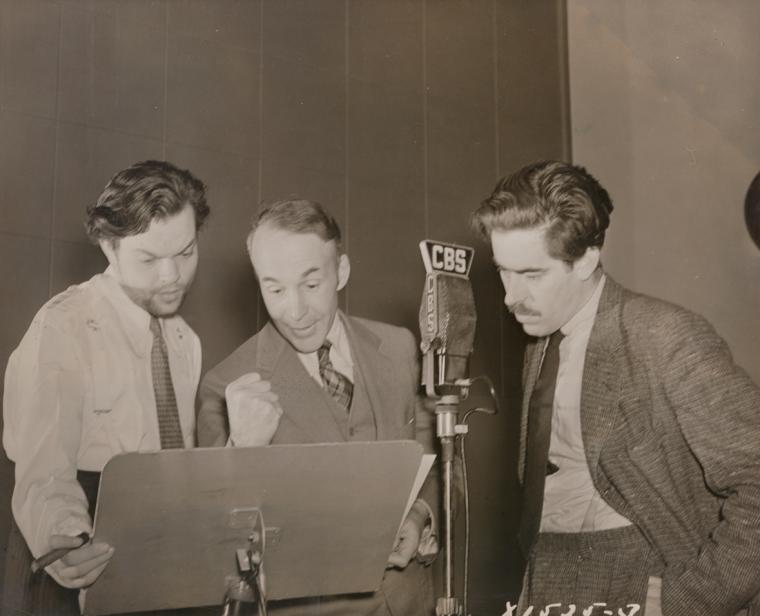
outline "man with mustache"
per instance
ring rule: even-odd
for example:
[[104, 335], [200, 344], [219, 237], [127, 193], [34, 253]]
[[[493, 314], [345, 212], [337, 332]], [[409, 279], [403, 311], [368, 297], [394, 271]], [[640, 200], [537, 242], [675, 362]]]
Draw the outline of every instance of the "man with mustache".
[[[115, 454], [194, 446], [194, 401], [201, 368], [201, 347], [197, 336], [177, 313], [195, 274], [198, 260], [197, 233], [209, 212], [203, 183], [187, 171], [162, 161], [144, 161], [114, 174], [95, 204], [87, 208], [86, 230], [90, 239], [98, 244], [109, 262], [106, 271], [55, 296], [41, 308], [8, 363], [5, 382], [3, 443], [9, 458], [15, 463], [15, 485], [11, 504], [15, 521], [9, 542], [4, 599], [5, 607], [14, 613], [47, 614], [79, 614], [78, 590], [94, 583], [113, 555], [113, 548], [103, 543], [83, 543], [79, 533], [91, 533], [100, 471]], [[76, 548], [38, 574], [30, 575], [30, 560], [57, 548]]]
[[[338, 293], [349, 282], [350, 262], [342, 247], [340, 230], [335, 220], [317, 203], [305, 200], [282, 200], [260, 210], [246, 243], [270, 322], [205, 376], [201, 385], [197, 443], [202, 446], [287, 444], [418, 439], [429, 453], [432, 449], [431, 417], [421, 405], [416, 393], [418, 388], [417, 351], [412, 333], [399, 327], [345, 315], [338, 308]], [[269, 605], [269, 614], [309, 616], [422, 616], [433, 612], [431, 570], [419, 562], [436, 553], [431, 532], [432, 512], [437, 502], [434, 482], [429, 480], [402, 526], [380, 590], [376, 593], [276, 602]]]
[[604, 272], [599, 258], [613, 207], [607, 191], [584, 168], [561, 162], [534, 163], [501, 180], [472, 216], [473, 227], [490, 243], [505, 292], [504, 302], [532, 339], [526, 350], [523, 378], [524, 397], [518, 470], [525, 490], [519, 539], [528, 562], [517, 614], [554, 604], [559, 611], [598, 604], [598, 613], [630, 613], [635, 604], [648, 616], [730, 616], [742, 610], [760, 591], [760, 454], [760, 391], [743, 370], [735, 365], [725, 343], [702, 317], [675, 305], [624, 289]]

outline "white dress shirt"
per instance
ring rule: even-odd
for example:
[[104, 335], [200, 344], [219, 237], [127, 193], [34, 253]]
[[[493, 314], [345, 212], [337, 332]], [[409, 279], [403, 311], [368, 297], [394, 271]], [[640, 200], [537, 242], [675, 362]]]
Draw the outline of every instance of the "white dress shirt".
[[[5, 374], [3, 443], [9, 458], [15, 462], [16, 481], [12, 499], [13, 515], [35, 558], [49, 549], [48, 541], [51, 534], [74, 534], [91, 531], [86, 499], [76, 479], [77, 470], [100, 471], [115, 454], [161, 449], [152, 381], [150, 315], [131, 301], [108, 270], [52, 298], [38, 312], [17, 349], [11, 354]], [[185, 446], [193, 447], [195, 426], [194, 401], [201, 370], [200, 340], [180, 316], [160, 320], [166, 342]]]
[[622, 527], [632, 523], [626, 518], [619, 514], [606, 503], [594, 486], [588, 466], [582, 437], [581, 420], [581, 393], [586, 351], [605, 280], [603, 275], [592, 295], [584, 306], [560, 329], [564, 336], [559, 348], [560, 358], [554, 399], [549, 460], [560, 469], [546, 477], [541, 525], [540, 532], [569, 532], [594, 531]]

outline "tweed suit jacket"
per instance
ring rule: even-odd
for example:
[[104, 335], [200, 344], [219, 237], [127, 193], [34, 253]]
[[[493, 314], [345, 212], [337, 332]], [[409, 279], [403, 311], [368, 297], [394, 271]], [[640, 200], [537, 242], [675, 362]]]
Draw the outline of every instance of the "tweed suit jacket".
[[[703, 318], [678, 306], [626, 290], [607, 276], [586, 353], [581, 394], [581, 426], [587, 462], [595, 486], [608, 504], [635, 524], [665, 565], [662, 581], [662, 607], [664, 616], [731, 616], [757, 596], [760, 585], [760, 389], [733, 361], [726, 344]], [[536, 381], [544, 339], [538, 339], [529, 344], [525, 355], [519, 474], [523, 479], [529, 398]]]
[[[278, 394], [283, 413], [271, 444], [329, 443], [345, 441], [344, 436], [313, 379], [306, 371], [294, 350], [270, 322], [223, 361], [205, 375], [200, 386], [198, 423], [198, 446], [223, 446], [228, 440], [229, 432], [224, 393], [226, 386], [243, 374], [255, 372], [271, 382], [272, 390]], [[406, 329], [374, 321], [339, 314], [343, 320], [351, 350], [355, 373], [360, 370], [375, 420], [378, 441], [412, 439], [422, 443], [426, 453], [433, 453], [433, 418], [417, 395], [418, 381], [417, 350], [413, 335]], [[387, 571], [380, 591], [373, 599], [363, 598], [323, 599], [316, 605], [312, 602], [270, 607], [269, 612], [278, 614], [331, 615], [390, 614], [394, 616], [409, 616], [429, 613], [428, 607], [432, 608], [432, 586], [431, 569], [413, 561], [402, 571], [391, 569]], [[436, 478], [431, 476], [419, 494], [436, 512], [439, 497]]]

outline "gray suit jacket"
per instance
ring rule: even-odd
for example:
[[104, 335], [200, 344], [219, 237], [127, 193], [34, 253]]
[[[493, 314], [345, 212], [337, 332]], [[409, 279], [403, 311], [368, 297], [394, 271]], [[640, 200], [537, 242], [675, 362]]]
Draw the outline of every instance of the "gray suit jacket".
[[[760, 592], [760, 390], [742, 369], [735, 365], [725, 343], [702, 317], [672, 304], [628, 291], [607, 277], [587, 350], [582, 384], [581, 423], [587, 462], [596, 488], [613, 508], [634, 522], [664, 563], [662, 603], [664, 616], [731, 616]], [[521, 427], [520, 476], [524, 475], [528, 401], [537, 377], [543, 340], [539, 339], [529, 344], [525, 357], [523, 414]]]
[[[197, 424], [199, 446], [224, 446], [229, 434], [224, 391], [228, 384], [247, 372], [257, 372], [272, 383], [272, 390], [278, 394], [283, 413], [272, 444], [342, 442], [345, 438], [321, 395], [314, 396], [315, 384], [301, 363], [293, 349], [270, 322], [206, 375], [200, 386], [200, 406]], [[423, 406], [417, 392], [419, 387], [416, 343], [409, 330], [382, 323], [338, 314], [346, 328], [355, 370], [361, 372], [376, 424], [377, 440], [417, 439], [428, 453], [433, 451], [433, 417]], [[390, 614], [394, 616], [415, 616], [432, 613], [432, 589], [431, 570], [413, 560], [404, 571], [387, 570], [380, 592], [369, 598], [365, 595], [300, 602], [283, 602], [279, 609], [270, 607], [270, 614], [317, 614], [315, 602], [319, 603], [319, 615]], [[438, 500], [437, 481], [432, 476], [420, 494], [436, 512]]]

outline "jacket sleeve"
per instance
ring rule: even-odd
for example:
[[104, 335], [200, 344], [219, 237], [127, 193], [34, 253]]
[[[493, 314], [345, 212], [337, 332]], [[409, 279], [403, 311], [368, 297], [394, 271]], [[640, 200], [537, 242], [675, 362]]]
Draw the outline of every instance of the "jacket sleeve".
[[669, 567], [663, 575], [662, 612], [669, 616], [701, 614], [732, 616], [760, 590], [760, 569], [756, 566], [760, 553], [760, 457], [758, 446], [760, 442], [760, 391], [745, 372], [734, 363], [726, 345], [709, 324], [700, 317], [691, 315], [680, 320], [680, 331], [673, 332], [679, 342], [663, 358], [664, 387], [686, 441], [702, 467], [707, 488], [724, 499], [720, 519], [694, 559], [675, 567]]
[[199, 390], [198, 401], [199, 408], [197, 418], [197, 442], [199, 447], [218, 447], [225, 446], [229, 437], [229, 427], [225, 394], [227, 382], [218, 366], [206, 374], [202, 380]]

